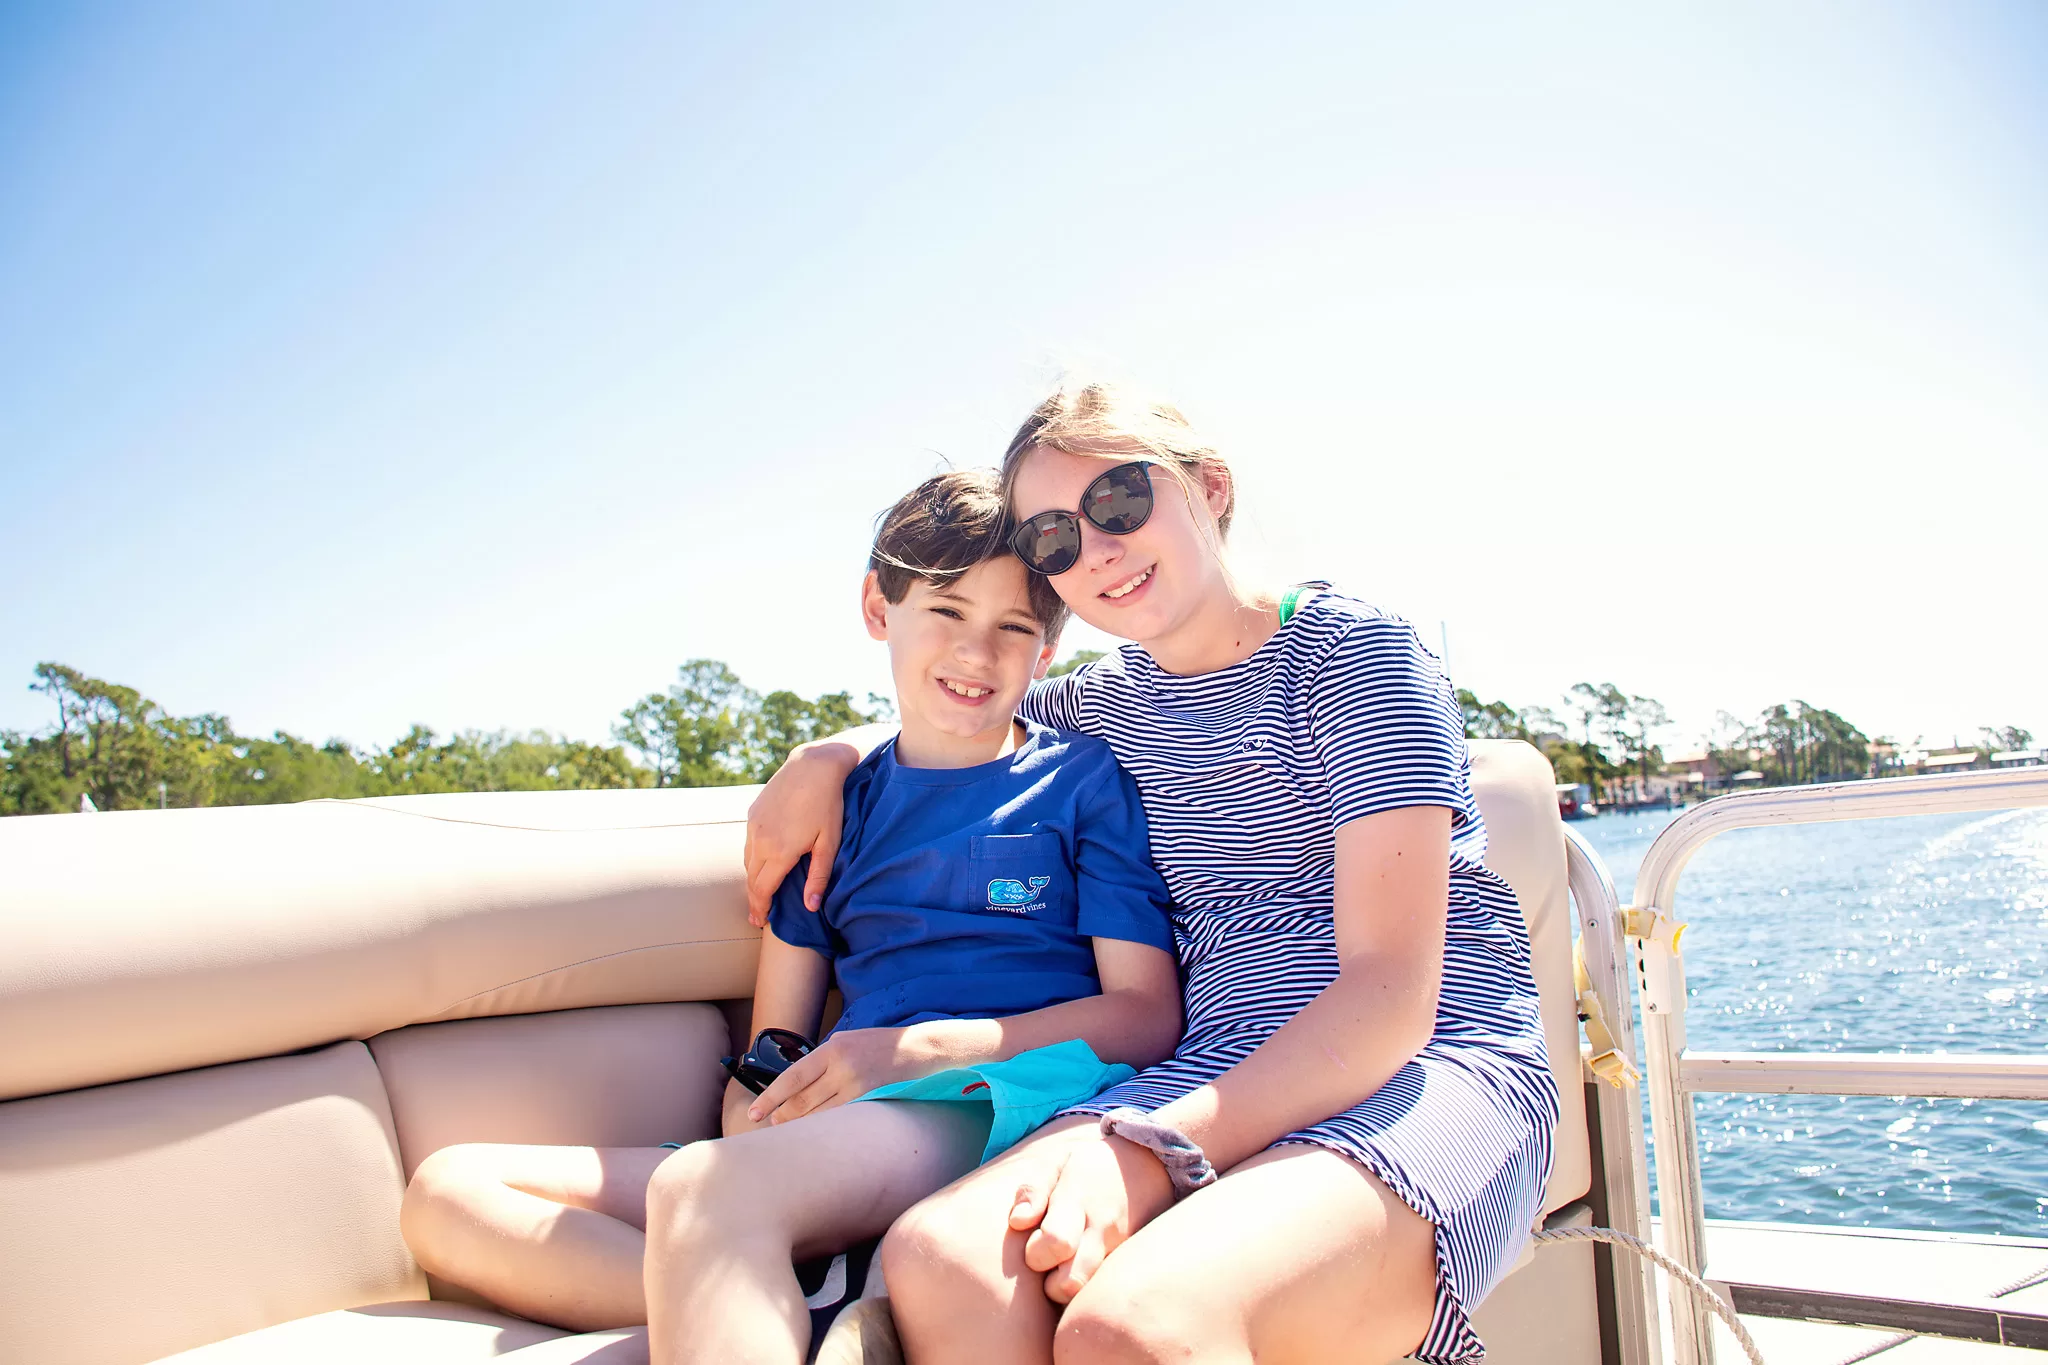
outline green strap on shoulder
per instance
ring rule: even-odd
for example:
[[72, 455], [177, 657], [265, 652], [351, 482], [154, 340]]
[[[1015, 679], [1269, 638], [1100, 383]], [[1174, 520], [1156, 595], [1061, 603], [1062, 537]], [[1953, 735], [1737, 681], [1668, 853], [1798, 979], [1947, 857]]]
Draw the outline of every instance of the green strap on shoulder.
[[1285, 627], [1296, 610], [1302, 596], [1311, 589], [1309, 584], [1297, 584], [1286, 592], [1280, 602], [1278, 609], [1279, 626]]

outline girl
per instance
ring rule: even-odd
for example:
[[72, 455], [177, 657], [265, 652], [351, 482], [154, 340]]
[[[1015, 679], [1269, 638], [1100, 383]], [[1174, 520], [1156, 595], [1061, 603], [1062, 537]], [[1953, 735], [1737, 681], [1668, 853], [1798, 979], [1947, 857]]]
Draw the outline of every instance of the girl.
[[[1034, 1138], [905, 1214], [884, 1243], [884, 1271], [905, 1348], [918, 1361], [1171, 1360], [1473, 1360], [1484, 1354], [1467, 1315], [1513, 1263], [1539, 1207], [1558, 1104], [1541, 1037], [1526, 931], [1510, 888], [1488, 870], [1459, 711], [1439, 666], [1405, 622], [1314, 583], [1276, 597], [1244, 589], [1222, 554], [1236, 499], [1228, 464], [1171, 408], [1090, 383], [1042, 402], [1013, 439], [1003, 463], [1019, 554], [1084, 621], [1133, 642], [1095, 663], [1032, 688], [1023, 715], [1105, 739], [1138, 784], [1173, 907], [1188, 1023], [1176, 1055], [1051, 1123]], [[770, 784], [749, 820], [749, 896], [757, 911], [801, 852], [826, 865], [838, 839], [838, 790], [860, 744], [838, 739], [808, 747]]]

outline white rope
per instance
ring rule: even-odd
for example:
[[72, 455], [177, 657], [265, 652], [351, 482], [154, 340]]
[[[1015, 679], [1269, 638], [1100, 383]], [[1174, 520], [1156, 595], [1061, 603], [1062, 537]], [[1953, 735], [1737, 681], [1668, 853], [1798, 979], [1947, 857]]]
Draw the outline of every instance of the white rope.
[[1761, 1353], [1733, 1309], [1704, 1281], [1684, 1266], [1636, 1237], [1613, 1229], [1594, 1227], [1566, 1227], [1533, 1233], [1532, 1242], [1539, 1244], [1579, 1240], [1599, 1242], [1624, 1248], [1650, 1261], [1670, 1274], [1701, 1300], [1731, 1329], [1752, 1365], [1765, 1365]]

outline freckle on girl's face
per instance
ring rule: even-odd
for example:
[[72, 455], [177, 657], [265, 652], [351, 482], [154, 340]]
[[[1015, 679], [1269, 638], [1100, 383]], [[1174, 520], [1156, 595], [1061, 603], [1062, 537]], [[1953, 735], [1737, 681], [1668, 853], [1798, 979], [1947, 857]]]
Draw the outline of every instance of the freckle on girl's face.
[[[1156, 466], [1148, 472], [1153, 492], [1153, 511], [1143, 526], [1128, 535], [1111, 535], [1080, 517], [1081, 553], [1074, 567], [1050, 579], [1059, 595], [1084, 622], [1120, 637], [1141, 642], [1164, 636], [1191, 614], [1203, 597], [1221, 584], [1220, 564], [1181, 482], [1171, 470]], [[1105, 471], [1127, 461], [1123, 455], [1086, 456], [1041, 446], [1027, 454], [1013, 484], [1012, 511], [1019, 521], [1046, 510], [1078, 510], [1084, 490]]]

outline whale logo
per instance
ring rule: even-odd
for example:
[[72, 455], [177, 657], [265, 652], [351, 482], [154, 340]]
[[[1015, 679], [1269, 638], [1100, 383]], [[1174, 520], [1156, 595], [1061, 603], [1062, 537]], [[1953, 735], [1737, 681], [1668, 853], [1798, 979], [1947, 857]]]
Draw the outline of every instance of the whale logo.
[[1049, 876], [1032, 876], [1028, 885], [1015, 879], [1005, 878], [994, 879], [988, 884], [987, 893], [988, 901], [992, 906], [1010, 908], [1028, 906], [1036, 902], [1039, 896], [1052, 880]]

